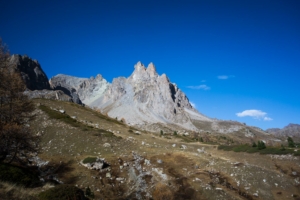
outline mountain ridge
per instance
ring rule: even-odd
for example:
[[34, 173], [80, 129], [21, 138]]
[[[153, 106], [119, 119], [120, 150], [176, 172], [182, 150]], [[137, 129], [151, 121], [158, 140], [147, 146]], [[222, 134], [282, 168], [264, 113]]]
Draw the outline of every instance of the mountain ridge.
[[176, 84], [171, 83], [166, 74], [159, 75], [154, 64], [150, 63], [147, 68], [139, 61], [134, 66], [134, 71], [128, 78], [122, 77], [114, 78], [112, 83], [107, 82], [100, 74], [95, 78], [87, 79], [58, 74], [49, 80], [50, 84], [53, 89], [59, 89], [63, 88], [68, 90], [72, 94], [77, 94], [84, 104], [97, 109], [113, 118], [123, 119], [128, 124], [135, 125], [149, 123], [176, 124], [190, 130], [197, 130], [191, 120], [192, 118], [203, 121], [212, 121], [211, 119], [203, 115], [193, 108], [185, 94], [178, 88]]
[[289, 123], [289, 124], [281, 129], [279, 128], [271, 128], [266, 130], [266, 132], [272, 134], [276, 136], [293, 136], [300, 137], [300, 126], [299, 124]]

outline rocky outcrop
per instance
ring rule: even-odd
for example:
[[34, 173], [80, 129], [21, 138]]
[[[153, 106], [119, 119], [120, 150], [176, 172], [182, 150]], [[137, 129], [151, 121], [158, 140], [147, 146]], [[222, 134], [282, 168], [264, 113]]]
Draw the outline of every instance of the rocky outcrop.
[[122, 77], [114, 78], [112, 84], [109, 83], [99, 75], [95, 78], [85, 79], [87, 78], [78, 78], [65, 75], [58, 75], [50, 79], [50, 84], [53, 89], [67, 90], [72, 95], [77, 94], [82, 101], [87, 105], [91, 107], [100, 109], [103, 113], [107, 113], [111, 117], [121, 119], [125, 119], [126, 124], [139, 125], [153, 123], [172, 124], [176, 124], [187, 129], [196, 129], [191, 120], [212, 121], [209, 118], [201, 114], [195, 109], [191, 105], [185, 94], [178, 88], [176, 84], [171, 83], [169, 79], [165, 74], [159, 75], [156, 71], [154, 64], [150, 63], [147, 68], [139, 61], [134, 67], [134, 71], [129, 78]]
[[27, 90], [23, 93], [25, 94], [30, 98], [40, 98], [56, 100], [63, 101], [73, 102], [73, 98], [68, 95], [67, 95], [63, 92], [59, 90], [35, 90], [33, 91]]
[[76, 103], [80, 103], [82, 102], [87, 105], [91, 105], [94, 101], [101, 97], [108, 87], [110, 85], [100, 74], [96, 76], [96, 78], [92, 77], [88, 79], [89, 78], [81, 78], [69, 76], [67, 75], [60, 74], [51, 78], [49, 81], [51, 88], [55, 90], [61, 90], [65, 92], [67, 94], [71, 96]]
[[80, 99], [79, 99], [77, 94], [73, 95], [70, 95], [67, 90], [62, 91], [58, 89], [53, 90], [50, 86], [49, 81], [47, 76], [41, 67], [37, 60], [32, 59], [26, 55], [19, 55], [15, 54], [9, 57], [9, 61], [11, 70], [14, 70], [20, 73], [20, 75], [25, 84], [27, 89], [24, 93], [31, 98], [42, 98], [59, 100], [64, 101], [69, 101], [77, 103], [81, 103]]
[[15, 54], [9, 58], [10, 60], [11, 65], [18, 71], [19, 71], [24, 82], [29, 90], [37, 90], [50, 89], [50, 87], [47, 76], [42, 69], [40, 65], [37, 60], [33, 60], [27, 56], [25, 55], [23, 56]]
[[288, 124], [288, 125], [281, 129], [277, 128], [271, 128], [266, 130], [266, 132], [277, 136], [293, 136], [300, 137], [300, 125], [298, 124], [293, 124], [292, 123]]

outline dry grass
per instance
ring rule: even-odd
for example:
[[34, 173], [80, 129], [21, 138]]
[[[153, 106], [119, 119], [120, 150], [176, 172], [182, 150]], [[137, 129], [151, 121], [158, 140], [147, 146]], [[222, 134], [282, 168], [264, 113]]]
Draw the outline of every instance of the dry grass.
[[[300, 195], [298, 188], [293, 185], [295, 177], [290, 176], [292, 169], [300, 173], [299, 160], [276, 160], [276, 164], [281, 168], [276, 169], [274, 161], [267, 155], [251, 154], [217, 150], [216, 146], [197, 142], [185, 142], [180, 138], [169, 135], [170, 139], [159, 137], [159, 132], [151, 134], [141, 130], [141, 135], [131, 134], [128, 130], [135, 132], [136, 128], [129, 127], [113, 119], [87, 108], [66, 102], [61, 102], [39, 99], [35, 102], [48, 107], [65, 110], [67, 115], [76, 116], [76, 120], [85, 126], [91, 124], [98, 124], [99, 128], [86, 127], [89, 130], [84, 130], [80, 127], [76, 127], [59, 119], [51, 118], [41, 110], [36, 119], [31, 125], [32, 131], [42, 133], [42, 153], [38, 157], [50, 161], [51, 166], [60, 166], [56, 172], [59, 179], [66, 183], [76, 185], [83, 190], [89, 186], [95, 195], [95, 199], [128, 199], [128, 191], [132, 192], [135, 184], [134, 179], [129, 182], [128, 168], [120, 169], [118, 158], [123, 159], [122, 163], [128, 163], [132, 166], [134, 162], [131, 152], [133, 151], [151, 161], [151, 166], [141, 166], [151, 172], [147, 180], [148, 187], [154, 198], [158, 199], [165, 195], [175, 199], [244, 199], [237, 192], [218, 183], [210, 184], [215, 178], [209, 175], [209, 172], [219, 172], [235, 188], [249, 186], [245, 184], [250, 182], [251, 186], [247, 191], [251, 195], [260, 189], [259, 199], [282, 199], [291, 194]], [[112, 179], [106, 178], [106, 173], [87, 169], [78, 163], [86, 157], [103, 157], [110, 164]], [[205, 136], [213, 142], [226, 142], [230, 136], [223, 138], [218, 135], [204, 133], [203, 138]], [[168, 178], [164, 180], [157, 174], [153, 173], [152, 168], [162, 169], [162, 173], [166, 174]], [[111, 148], [104, 148], [103, 143], [111, 143]], [[244, 164], [235, 168], [233, 162], [239, 162]], [[125, 178], [123, 183], [116, 181], [117, 177]], [[205, 147], [205, 153], [198, 153], [197, 149], [201, 149]], [[180, 149], [181, 144], [187, 145], [187, 150]], [[123, 139], [111, 136], [112, 132]], [[285, 170], [286, 174], [281, 174], [280, 169]], [[241, 136], [236, 141], [242, 141]], [[273, 183], [279, 183], [278, 188]], [[264, 184], [263, 179], [268, 180]], [[281, 196], [276, 192], [282, 192]], [[223, 188], [217, 191], [216, 188]], [[176, 143], [176, 147], [171, 146]]]
[[172, 193], [168, 186], [162, 183], [157, 183], [159, 184], [156, 184], [155, 188], [152, 194], [153, 199], [156, 200], [173, 200], [174, 198]]
[[37, 200], [36, 194], [39, 192], [37, 189], [27, 188], [21, 187], [23, 186], [18, 186], [14, 184], [12, 184], [5, 182], [0, 181], [0, 194], [1, 200]]

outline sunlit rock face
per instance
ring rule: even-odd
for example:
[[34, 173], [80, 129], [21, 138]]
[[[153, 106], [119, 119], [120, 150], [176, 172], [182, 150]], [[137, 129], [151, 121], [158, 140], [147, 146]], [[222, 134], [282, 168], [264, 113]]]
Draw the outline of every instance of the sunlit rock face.
[[191, 120], [211, 121], [211, 119], [201, 114], [195, 109], [191, 105], [185, 94], [174, 84], [170, 82], [168, 77], [164, 74], [160, 75], [156, 72], [156, 69], [153, 63], [150, 63], [147, 68], [139, 61], [134, 67], [133, 73], [127, 78], [121, 77], [113, 79], [112, 84], [109, 83], [99, 75], [95, 78], [89, 78], [91, 79], [73, 77], [65, 75], [58, 75], [50, 79], [50, 84], [52, 88], [63, 90], [68, 90], [70, 94], [77, 95], [83, 103], [91, 107], [100, 109], [102, 113], [106, 113], [111, 117], [120, 119], [124, 119], [126, 123], [133, 125], [140, 124], [158, 123], [171, 124], [176, 124], [184, 128], [196, 130], [196, 127], [192, 124]]

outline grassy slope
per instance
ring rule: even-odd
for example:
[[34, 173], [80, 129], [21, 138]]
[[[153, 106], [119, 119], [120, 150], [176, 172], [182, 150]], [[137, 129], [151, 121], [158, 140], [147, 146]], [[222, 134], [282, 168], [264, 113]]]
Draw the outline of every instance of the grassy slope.
[[[154, 168], [162, 169], [162, 173], [166, 174], [169, 179], [164, 181], [160, 175], [153, 172], [147, 181], [150, 185], [148, 190], [153, 191], [157, 182], [166, 183], [177, 199], [246, 199], [239, 194], [239, 190], [248, 195], [249, 200], [257, 190], [261, 199], [290, 199], [290, 193], [300, 195], [294, 181], [295, 177], [291, 176], [292, 170], [300, 172], [299, 160], [275, 159], [267, 155], [237, 153], [217, 150], [216, 146], [197, 142], [183, 136], [172, 136], [160, 137], [159, 133], [155, 134], [142, 131], [140, 136], [128, 131], [135, 129], [90, 109], [68, 102], [62, 102], [40, 99], [35, 99], [35, 103], [39, 104], [40, 109], [35, 120], [31, 125], [33, 132], [42, 134], [42, 152], [39, 156], [43, 159], [50, 161], [50, 165], [57, 169], [56, 174], [62, 182], [76, 185], [84, 190], [88, 186], [94, 191], [96, 198], [115, 199], [128, 197], [128, 192], [133, 190], [135, 181], [130, 179], [128, 170], [120, 170], [118, 158], [129, 163], [133, 163], [132, 151], [150, 160], [152, 166], [144, 166], [145, 169], [150, 171]], [[97, 156], [105, 158], [111, 166], [112, 177], [124, 177], [127, 181], [123, 184], [118, 183], [115, 179], [105, 179], [106, 172], [89, 171], [78, 163], [85, 158]], [[230, 142], [232, 138], [222, 138], [218, 135], [207, 134], [204, 139], [209, 138], [213, 142]], [[225, 180], [230, 183], [231, 187], [227, 187], [224, 183], [216, 181], [217, 175], [219, 180]], [[61, 109], [65, 110], [67, 114], [62, 114], [49, 108]], [[103, 148], [104, 143], [110, 143], [112, 148]], [[185, 144], [188, 148], [184, 150], [179, 148], [181, 144]], [[240, 166], [233, 166], [235, 162], [244, 163]], [[198, 153], [197, 149], [204, 149], [205, 153]], [[267, 179], [267, 184], [263, 183], [263, 178]], [[209, 173], [218, 171], [219, 175]], [[69, 116], [77, 116], [75, 120]], [[174, 149], [171, 144], [177, 144]], [[273, 184], [279, 183], [278, 188]], [[214, 188], [223, 188], [218, 191]], [[281, 196], [276, 192], [282, 192]], [[251, 188], [246, 190], [247, 186]]]

